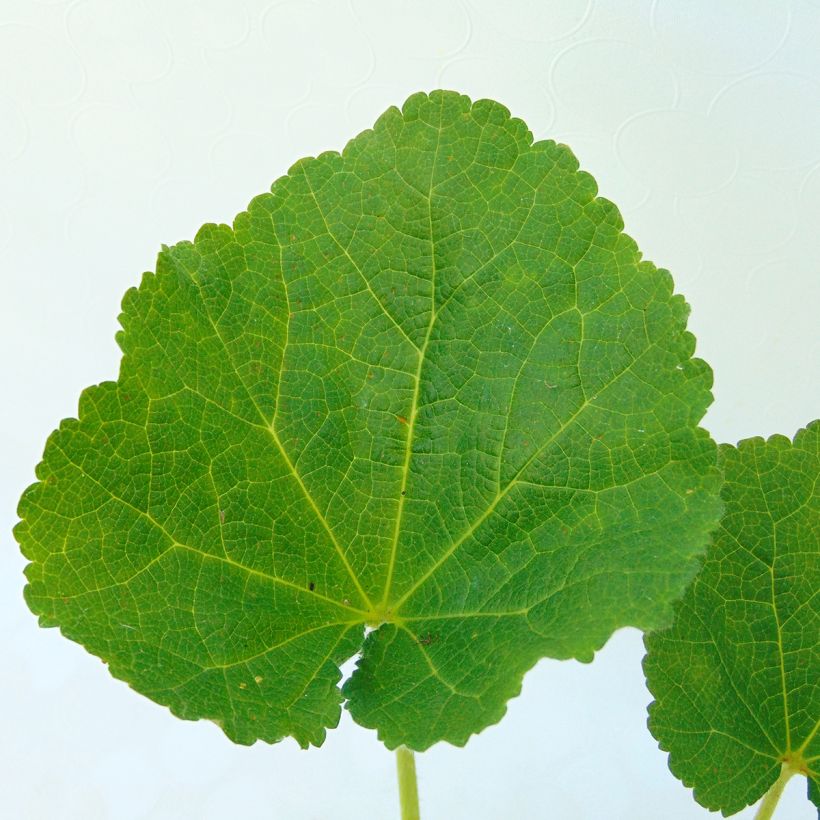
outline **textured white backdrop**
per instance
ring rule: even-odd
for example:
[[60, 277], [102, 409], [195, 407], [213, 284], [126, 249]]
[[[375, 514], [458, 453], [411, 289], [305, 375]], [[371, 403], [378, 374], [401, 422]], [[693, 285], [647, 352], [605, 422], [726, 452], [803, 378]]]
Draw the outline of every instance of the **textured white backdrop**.
[[[817, 318], [820, 290], [820, 6], [817, 0], [328, 0], [133, 0], [0, 0], [0, 370], [2, 374], [0, 510], [0, 817], [45, 820], [389, 819], [398, 816], [392, 756], [345, 715], [322, 749], [301, 752], [293, 742], [234, 748], [213, 724], [183, 722], [111, 678], [99, 662], [52, 630], [40, 630], [21, 599], [23, 561], [10, 534], [19, 493], [30, 483], [46, 437], [61, 418], [74, 415], [81, 388], [116, 376], [120, 356], [113, 339], [121, 296], [154, 261], [159, 245], [190, 238], [203, 221], [228, 221], [297, 159], [344, 143], [413, 91], [445, 87], [502, 101], [540, 137], [565, 140], [615, 203], [646, 256], [670, 269], [692, 307], [691, 328], [715, 373], [715, 402], [704, 422], [718, 441], [795, 430], [820, 413]], [[685, 820], [708, 816], [669, 771], [646, 728], [640, 635], [628, 629], [617, 634], [592, 666], [544, 661], [531, 672], [503, 722], [472, 739], [463, 751], [439, 745], [419, 758], [423, 820], [622, 820]], [[778, 820], [813, 818], [801, 781], [790, 782]]]

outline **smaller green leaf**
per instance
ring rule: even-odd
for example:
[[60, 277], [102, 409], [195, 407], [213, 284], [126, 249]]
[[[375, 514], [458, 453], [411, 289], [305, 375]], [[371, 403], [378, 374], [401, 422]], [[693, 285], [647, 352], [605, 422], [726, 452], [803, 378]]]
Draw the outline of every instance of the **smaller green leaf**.
[[808, 776], [810, 799], [820, 807], [820, 737], [818, 733], [820, 664], [820, 613], [817, 602], [820, 583], [820, 495], [817, 487], [820, 470], [820, 421], [815, 421], [796, 435], [793, 443], [783, 436], [749, 439], [734, 447], [723, 444], [719, 454], [726, 478], [722, 495], [727, 509], [703, 567], [678, 607], [671, 628], [647, 636], [644, 670], [655, 701], [649, 706], [649, 727], [662, 749], [670, 752], [669, 764], [673, 773], [694, 791], [696, 801], [727, 816], [760, 799], [784, 771]]

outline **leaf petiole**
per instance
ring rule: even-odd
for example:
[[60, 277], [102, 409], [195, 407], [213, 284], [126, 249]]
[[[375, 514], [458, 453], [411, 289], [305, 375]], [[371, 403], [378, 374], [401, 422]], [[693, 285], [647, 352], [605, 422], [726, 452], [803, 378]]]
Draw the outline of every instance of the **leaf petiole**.
[[795, 774], [795, 770], [784, 762], [780, 775], [764, 797], [755, 816], [755, 820], [770, 820], [788, 781]]
[[414, 753], [405, 746], [399, 746], [396, 750], [396, 759], [399, 787], [399, 793], [401, 812], [401, 820], [420, 820], [417, 782]]

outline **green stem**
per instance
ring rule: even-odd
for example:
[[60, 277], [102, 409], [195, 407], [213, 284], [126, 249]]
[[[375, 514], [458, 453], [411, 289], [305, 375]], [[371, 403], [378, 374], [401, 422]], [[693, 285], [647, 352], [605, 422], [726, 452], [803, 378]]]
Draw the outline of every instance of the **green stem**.
[[764, 797], [755, 816], [755, 820], [770, 820], [787, 783], [795, 772], [795, 770], [786, 764], [783, 764], [780, 775]]
[[420, 820], [415, 761], [413, 752], [405, 746], [399, 746], [396, 751], [396, 761], [398, 777], [401, 814], [401, 820]]

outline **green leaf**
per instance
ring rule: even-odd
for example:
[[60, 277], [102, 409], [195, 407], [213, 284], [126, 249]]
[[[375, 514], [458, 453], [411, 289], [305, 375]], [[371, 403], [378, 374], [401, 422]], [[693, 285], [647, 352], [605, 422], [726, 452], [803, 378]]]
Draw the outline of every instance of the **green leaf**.
[[[688, 308], [667, 273], [642, 260], [612, 203], [596, 197], [596, 186], [565, 146], [533, 141], [525, 125], [497, 103], [436, 91], [413, 96], [337, 153], [300, 161], [229, 226], [205, 225], [194, 242], [163, 249], [156, 269], [124, 298], [119, 342], [124, 352], [119, 379], [84, 391], [77, 420], [66, 420], [49, 440], [36, 484], [22, 498], [17, 536], [29, 560], [27, 600], [44, 625], [55, 626], [107, 662], [112, 673], [182, 717], [214, 719], [238, 743], [294, 736], [300, 744], [319, 744], [338, 719], [343, 698], [358, 723], [377, 728], [386, 745], [422, 749], [441, 739], [457, 744], [501, 717], [527, 669], [543, 656], [588, 659], [620, 625], [659, 626], [692, 575], [720, 511], [716, 446], [697, 425], [710, 401], [711, 371], [693, 356], [694, 338], [684, 329]], [[358, 667], [341, 693], [339, 665], [361, 651]]]
[[726, 481], [722, 493], [727, 509], [703, 567], [676, 610], [672, 627], [646, 637], [645, 674], [655, 701], [649, 708], [649, 727], [663, 749], [670, 752], [669, 766], [705, 807], [731, 814], [760, 799], [780, 775], [782, 766], [808, 776], [814, 800], [818, 804], [820, 684], [820, 611], [816, 602], [820, 585], [820, 497], [817, 486], [820, 469], [820, 422], [816, 421], [796, 434], [794, 443], [779, 435], [766, 440], [755, 438], [719, 448]]

